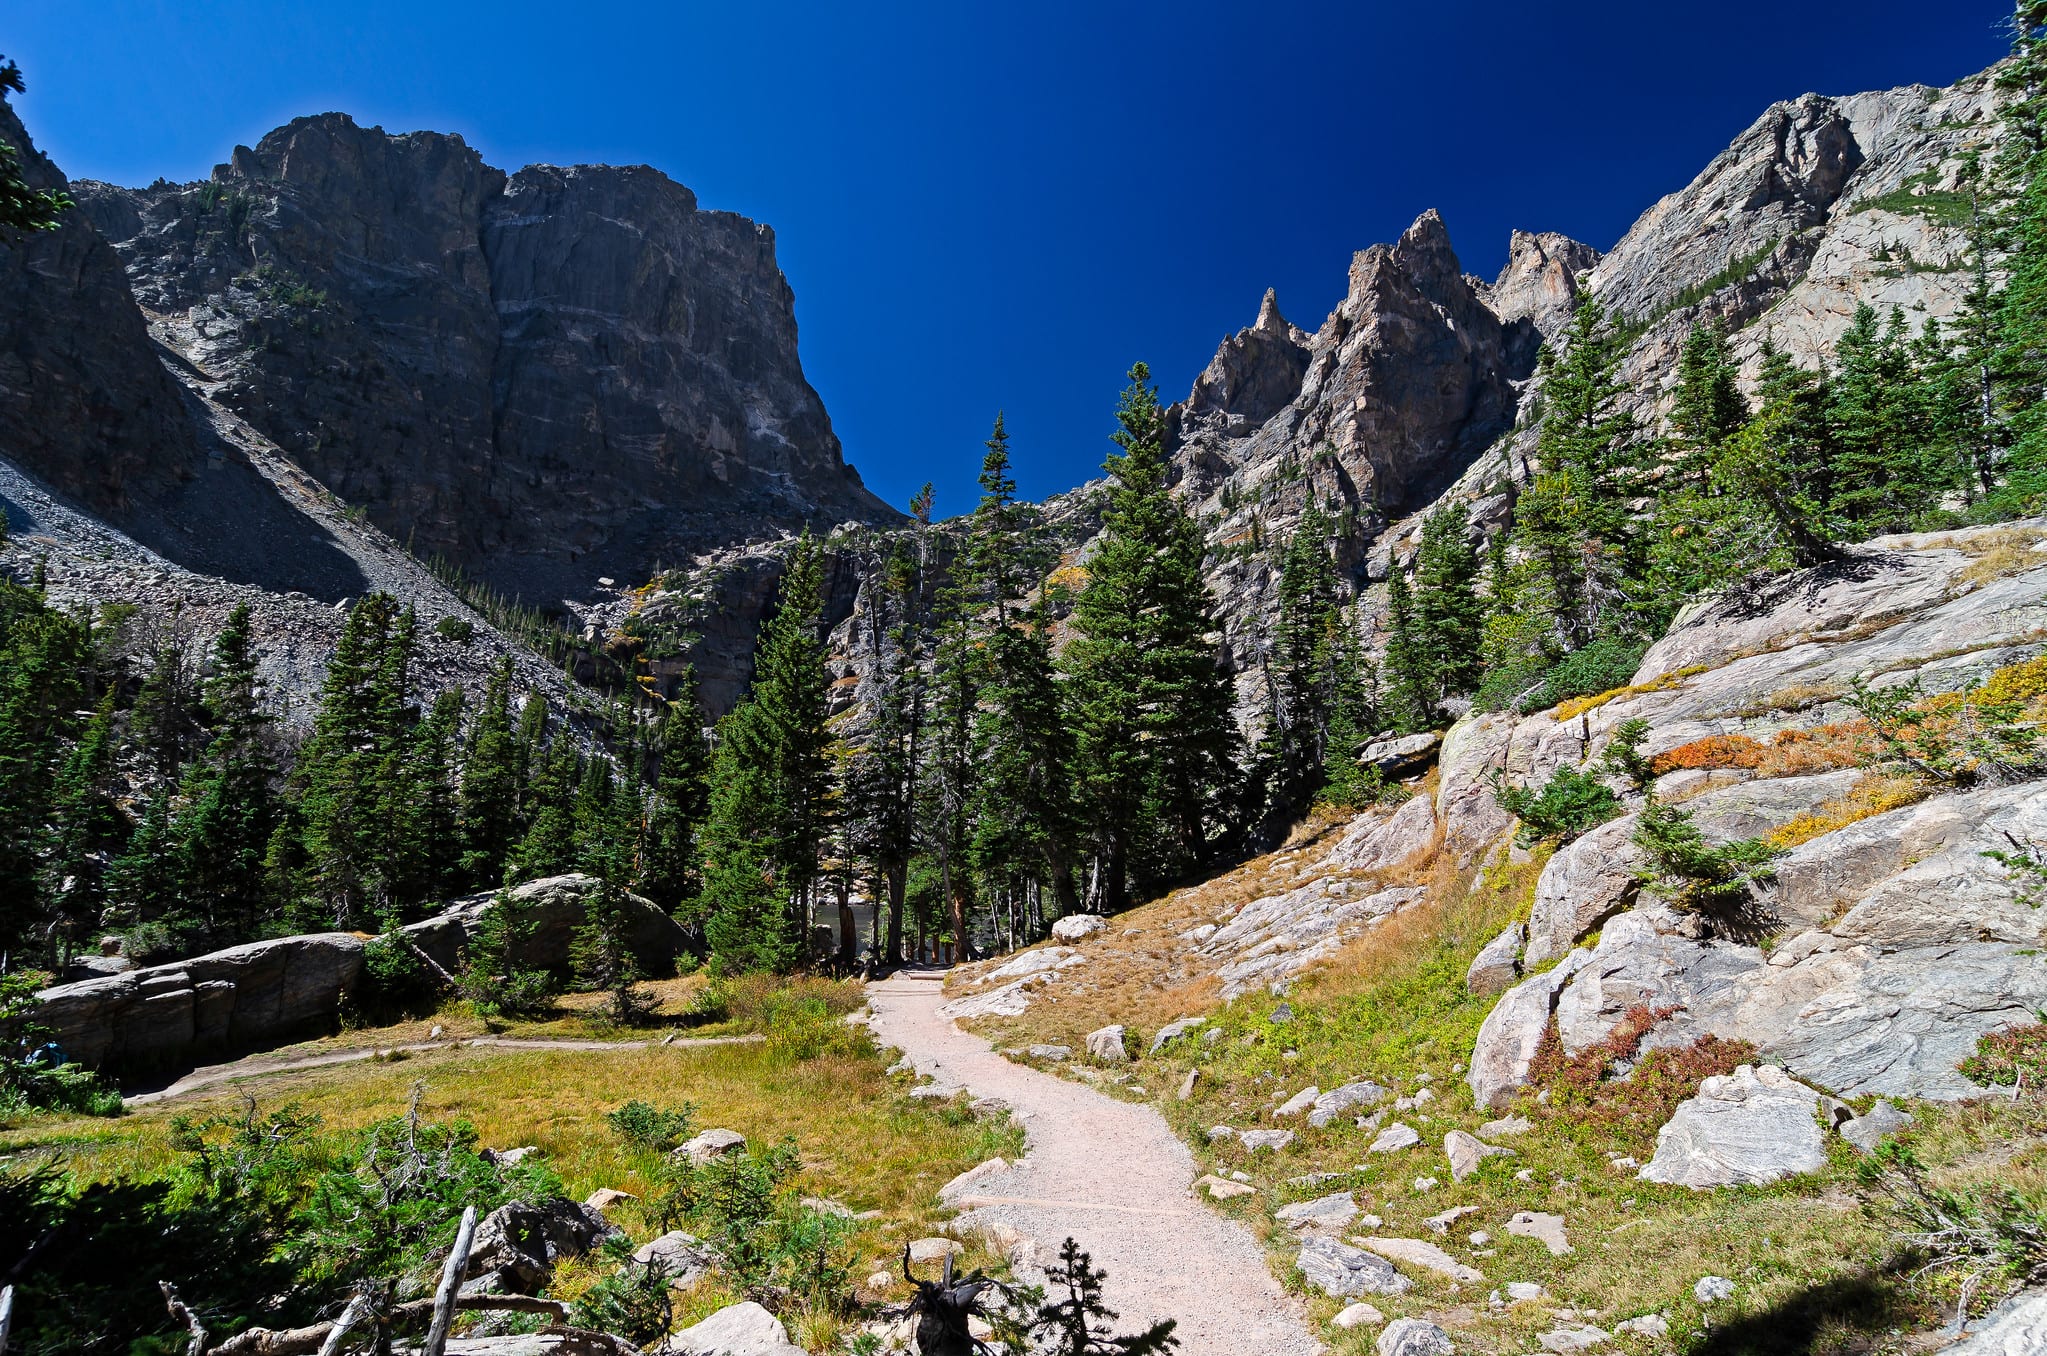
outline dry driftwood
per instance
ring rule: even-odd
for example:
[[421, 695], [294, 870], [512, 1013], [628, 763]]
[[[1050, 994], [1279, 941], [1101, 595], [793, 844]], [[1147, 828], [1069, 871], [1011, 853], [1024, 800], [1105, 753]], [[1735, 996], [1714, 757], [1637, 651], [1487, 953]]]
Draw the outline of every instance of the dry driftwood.
[[[287, 1330], [250, 1328], [209, 1351], [208, 1356], [309, 1356], [321, 1352], [339, 1325], [338, 1320]], [[519, 1294], [480, 1294], [456, 1297], [454, 1308], [460, 1312], [505, 1311], [547, 1314], [558, 1324], [567, 1322], [567, 1305], [560, 1301]], [[429, 1297], [394, 1306], [386, 1318], [393, 1328], [411, 1327], [431, 1318], [436, 1299]], [[366, 1304], [364, 1317], [371, 1312]]]
[[191, 1335], [191, 1340], [187, 1348], [188, 1356], [205, 1356], [209, 1335], [198, 1316], [180, 1298], [174, 1285], [168, 1281], [159, 1281], [171, 1317], [185, 1326]]
[[465, 1207], [455, 1242], [445, 1265], [439, 1289], [434, 1300], [431, 1323], [419, 1356], [443, 1356], [455, 1310], [457, 1294], [465, 1273], [477, 1223], [477, 1213], [474, 1204]]
[[15, 1290], [11, 1284], [0, 1289], [0, 1356], [4, 1356], [10, 1334], [15, 1295]]

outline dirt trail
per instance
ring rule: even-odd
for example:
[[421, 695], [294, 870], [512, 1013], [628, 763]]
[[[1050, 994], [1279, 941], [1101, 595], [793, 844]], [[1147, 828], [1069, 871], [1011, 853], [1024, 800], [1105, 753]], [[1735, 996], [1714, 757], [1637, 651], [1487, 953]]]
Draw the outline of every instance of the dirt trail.
[[965, 1033], [936, 1011], [944, 1001], [940, 973], [905, 973], [868, 986], [877, 1038], [902, 1049], [920, 1070], [938, 1082], [1009, 1101], [1028, 1132], [1028, 1156], [1007, 1170], [978, 1181], [952, 1202], [979, 1218], [1008, 1224], [1039, 1244], [1042, 1256], [1052, 1254], [1070, 1233], [1108, 1273], [1106, 1303], [1121, 1314], [1120, 1330], [1130, 1331], [1158, 1317], [1178, 1319], [1179, 1356], [1307, 1356], [1324, 1350], [1309, 1332], [1303, 1308], [1280, 1288], [1250, 1230], [1205, 1208], [1192, 1193], [1197, 1167], [1191, 1154], [1156, 1111], [1008, 1061], [980, 1037]]
[[365, 1061], [390, 1052], [414, 1053], [460, 1048], [599, 1051], [639, 1049], [654, 1045], [683, 1049], [756, 1042], [765, 1038], [756, 1034], [722, 1037], [685, 1038], [662, 1042], [648, 1040], [611, 1041], [545, 1038], [479, 1037], [332, 1050], [296, 1057], [256, 1054], [228, 1063], [195, 1069], [164, 1088], [124, 1097], [124, 1105], [133, 1108], [182, 1097], [222, 1083]]

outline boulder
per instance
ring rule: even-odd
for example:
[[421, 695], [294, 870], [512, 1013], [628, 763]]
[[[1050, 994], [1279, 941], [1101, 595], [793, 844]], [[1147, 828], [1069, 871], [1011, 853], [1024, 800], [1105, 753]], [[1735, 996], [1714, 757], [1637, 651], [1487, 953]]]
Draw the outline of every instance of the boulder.
[[1204, 1188], [1213, 1199], [1229, 1199], [1256, 1194], [1256, 1188], [1250, 1184], [1217, 1177], [1213, 1175], [1205, 1175], [1195, 1184]]
[[1492, 1108], [1526, 1082], [1529, 1067], [1566, 983], [1592, 956], [1581, 948], [1552, 970], [1526, 978], [1503, 995], [1481, 1025], [1466, 1078], [1478, 1107]]
[[1008, 980], [1049, 971], [1057, 971], [1088, 963], [1086, 957], [1073, 948], [1056, 946], [1025, 951], [980, 976], [974, 983], [980, 984], [1000, 980]]
[[256, 942], [181, 961], [54, 987], [41, 992], [35, 1017], [70, 1059], [90, 1067], [126, 1071], [188, 1067], [202, 1056], [267, 1048], [334, 1028], [341, 1002], [351, 992], [362, 971], [364, 938], [348, 933], [320, 933]]
[[1355, 871], [1379, 871], [1398, 865], [1432, 846], [1436, 824], [1434, 805], [1429, 795], [1418, 795], [1406, 802], [1389, 819], [1367, 814], [1356, 821], [1326, 859], [1327, 868]]
[[1510, 713], [1472, 714], [1458, 721], [1446, 734], [1438, 755], [1437, 815], [1443, 826], [1445, 847], [1465, 864], [1495, 843], [1514, 821], [1512, 816], [1499, 807], [1491, 787], [1490, 773], [1506, 766], [1516, 718]]
[[[597, 878], [579, 872], [527, 882], [511, 889], [508, 899], [525, 932], [519, 944], [518, 963], [523, 967], [565, 972], [572, 968], [573, 937], [585, 920], [585, 903], [603, 887]], [[624, 902], [628, 944], [642, 973], [653, 976], [672, 975], [676, 958], [687, 949], [687, 936], [681, 926], [651, 901], [627, 893]], [[406, 926], [403, 933], [439, 964], [452, 971], [458, 967], [462, 948], [484, 913], [498, 898], [498, 892], [485, 892], [457, 900], [439, 914]]]
[[1129, 1061], [1125, 1028], [1119, 1024], [1102, 1027], [1089, 1033], [1086, 1038], [1086, 1047], [1089, 1057], [1102, 1063], [1121, 1063]]
[[1426, 732], [1410, 735], [1378, 738], [1366, 744], [1356, 757], [1359, 767], [1375, 769], [1389, 780], [1400, 780], [1420, 774], [1435, 762], [1443, 737], [1440, 732]]
[[1972, 1325], [1972, 1331], [1959, 1342], [1945, 1349], [1941, 1356], [2036, 1356], [2047, 1349], [2047, 1291], [2031, 1290], [2014, 1297]]
[[1570, 1356], [1612, 1342], [1612, 1334], [1591, 1325], [1573, 1324], [1559, 1327], [1539, 1336], [1538, 1343], [1544, 1350], [1563, 1356]]
[[1349, 1330], [1362, 1326], [1377, 1325], [1386, 1321], [1382, 1312], [1372, 1305], [1359, 1301], [1346, 1307], [1334, 1316], [1332, 1323], [1340, 1329]]
[[1369, 1080], [1358, 1080], [1319, 1094], [1308, 1116], [1308, 1123], [1315, 1128], [1324, 1128], [1337, 1118], [1359, 1108], [1370, 1108], [1390, 1095], [1387, 1089]]
[[1290, 1230], [1312, 1230], [1334, 1233], [1346, 1228], [1358, 1215], [1358, 1208], [1352, 1193], [1334, 1193], [1310, 1200], [1287, 1205], [1275, 1211], [1275, 1218]]
[[1052, 1062], [1064, 1061], [1071, 1057], [1071, 1048], [1065, 1045], [1040, 1043], [1028, 1046], [1024, 1052], [1028, 1057]]
[[912, 1241], [909, 1245], [909, 1259], [912, 1264], [927, 1265], [942, 1263], [948, 1256], [955, 1256], [963, 1251], [962, 1245], [953, 1239], [938, 1237], [929, 1237]]
[[1887, 1100], [1879, 1099], [1867, 1114], [1840, 1123], [1838, 1134], [1865, 1153], [1873, 1152], [1884, 1138], [1910, 1128], [1916, 1122], [1913, 1116], [1900, 1110]]
[[711, 1270], [715, 1263], [715, 1255], [699, 1240], [686, 1232], [676, 1230], [664, 1234], [640, 1246], [633, 1254], [634, 1261], [649, 1265], [659, 1265], [670, 1287], [680, 1289], [693, 1285]]
[[733, 1130], [721, 1128], [710, 1128], [701, 1132], [678, 1147], [674, 1153], [698, 1164], [706, 1163], [718, 1158], [743, 1151], [747, 1141], [745, 1136]]
[[1009, 1166], [1006, 1160], [1000, 1157], [994, 1157], [960, 1173], [943, 1186], [938, 1193], [940, 1201], [949, 1203], [957, 1196], [964, 1193], [981, 1182], [1006, 1170]]
[[562, 1197], [535, 1204], [513, 1201], [488, 1214], [478, 1223], [466, 1271], [465, 1291], [478, 1289], [536, 1295], [549, 1283], [558, 1260], [584, 1256], [610, 1237], [622, 1235], [597, 1209]]
[[1476, 1172], [1486, 1157], [1513, 1154], [1512, 1150], [1487, 1144], [1464, 1130], [1452, 1130], [1445, 1135], [1444, 1148], [1453, 1180], [1462, 1182]]
[[1054, 922], [1051, 929], [1052, 936], [1060, 942], [1075, 943], [1102, 932], [1106, 927], [1106, 920], [1096, 915], [1076, 914], [1063, 917]]
[[1527, 934], [1524, 924], [1516, 922], [1506, 928], [1476, 955], [1467, 971], [1466, 982], [1468, 991], [1476, 995], [1485, 995], [1503, 991], [1517, 981], [1521, 974], [1520, 954]]
[[1632, 904], [1638, 890], [1639, 851], [1630, 842], [1637, 818], [1631, 814], [1596, 827], [1573, 841], [1551, 858], [1538, 879], [1528, 923], [1524, 964], [1532, 970], [1568, 953], [1577, 942]]
[[1307, 1282], [1333, 1298], [1346, 1298], [1363, 1294], [1400, 1294], [1410, 1289], [1412, 1283], [1384, 1259], [1372, 1253], [1328, 1238], [1314, 1237], [1304, 1242], [1296, 1257], [1296, 1265]]
[[1401, 1318], [1393, 1321], [1381, 1332], [1375, 1347], [1376, 1356], [1454, 1356], [1455, 1348], [1448, 1334], [1438, 1326], [1421, 1319]]
[[1395, 1261], [1434, 1272], [1460, 1282], [1476, 1283], [1484, 1281], [1483, 1275], [1473, 1268], [1459, 1262], [1434, 1244], [1423, 1240], [1374, 1236], [1360, 1240], [1367, 1249]]
[[620, 1203], [639, 1199], [635, 1193], [612, 1188], [600, 1188], [587, 1197], [584, 1204], [589, 1208], [603, 1214]]
[[1270, 1151], [1276, 1152], [1285, 1148], [1293, 1142], [1295, 1135], [1291, 1130], [1246, 1130], [1237, 1137], [1248, 1152]]
[[781, 1321], [757, 1302], [747, 1301], [721, 1309], [699, 1323], [678, 1332], [670, 1339], [671, 1346], [683, 1356], [806, 1356], [802, 1349], [791, 1342]]
[[1208, 1020], [1204, 1017], [1197, 1016], [1178, 1019], [1161, 1027], [1155, 1034], [1147, 1049], [1147, 1055], [1155, 1054], [1172, 1041], [1205, 1025]]
[[1297, 1093], [1276, 1109], [1273, 1114], [1282, 1119], [1298, 1115], [1312, 1107], [1321, 1095], [1319, 1087], [1311, 1085]]
[[1419, 1133], [1404, 1123], [1396, 1122], [1379, 1131], [1368, 1151], [1372, 1153], [1391, 1153], [1411, 1148], [1420, 1143]]
[[1711, 1275], [1700, 1278], [1695, 1284], [1693, 1290], [1695, 1301], [1702, 1305], [1720, 1302], [1732, 1297], [1736, 1289], [1735, 1283], [1731, 1279]]
[[1818, 1171], [1825, 1163], [1824, 1139], [1816, 1117], [1820, 1094], [1773, 1066], [1741, 1065], [1733, 1074], [1705, 1079], [1697, 1096], [1681, 1103], [1670, 1121], [1659, 1130], [1656, 1156], [1639, 1174], [1643, 1180], [1699, 1188], [1730, 1185], [1761, 1185], [1792, 1174]]

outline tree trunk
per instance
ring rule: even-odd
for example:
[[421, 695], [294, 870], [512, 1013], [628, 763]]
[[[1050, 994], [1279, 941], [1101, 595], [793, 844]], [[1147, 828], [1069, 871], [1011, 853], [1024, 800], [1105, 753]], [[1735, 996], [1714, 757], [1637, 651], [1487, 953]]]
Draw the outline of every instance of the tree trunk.
[[456, 1299], [469, 1258], [477, 1221], [477, 1213], [474, 1205], [465, 1206], [455, 1241], [447, 1260], [435, 1298], [432, 1317], [427, 1336], [420, 1350], [420, 1356], [443, 1356], [454, 1316]]
[[888, 865], [886, 879], [889, 921], [887, 952], [887, 962], [892, 965], [901, 963], [903, 944], [905, 940], [905, 914], [907, 879], [907, 862], [896, 862]]
[[838, 882], [837, 898], [839, 941], [842, 962], [851, 967], [857, 957], [857, 931], [855, 917], [849, 896], [849, 882], [842, 876]]

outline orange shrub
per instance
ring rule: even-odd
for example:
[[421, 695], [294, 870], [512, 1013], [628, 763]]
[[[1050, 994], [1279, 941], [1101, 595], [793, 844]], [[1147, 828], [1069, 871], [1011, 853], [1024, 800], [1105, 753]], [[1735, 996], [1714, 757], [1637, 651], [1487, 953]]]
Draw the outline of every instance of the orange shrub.
[[1673, 748], [1651, 760], [1651, 769], [1657, 775], [1685, 769], [1713, 770], [1738, 769], [1754, 770], [1761, 778], [1794, 776], [1862, 765], [1877, 756], [1866, 722], [1854, 721], [1801, 730], [1782, 730], [1767, 745], [1746, 735], [1711, 735]]

